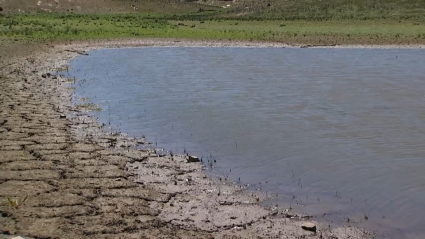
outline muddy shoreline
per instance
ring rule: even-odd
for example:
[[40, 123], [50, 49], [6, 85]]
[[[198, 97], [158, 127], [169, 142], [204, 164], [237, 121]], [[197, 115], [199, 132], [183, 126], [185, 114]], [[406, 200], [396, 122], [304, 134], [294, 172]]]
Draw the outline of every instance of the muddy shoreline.
[[425, 49], [425, 45], [410, 44], [402, 45], [388, 45], [384, 44], [370, 45], [361, 44], [355, 45], [348, 45], [344, 44], [340, 45], [327, 45], [299, 44], [290, 44], [278, 42], [250, 41], [238, 41], [234, 40], [230, 41], [223, 41], [187, 39], [169, 39], [153, 38], [151, 39], [147, 38], [145, 39], [136, 39], [102, 40], [95, 40], [78, 42], [78, 41], [69, 42], [66, 46], [86, 51], [104, 48], [121, 48], [144, 47], [233, 47], [256, 48], [326, 48], [345, 49], [349, 48], [356, 49]]
[[[189, 162], [187, 155], [161, 155], [152, 150], [140, 150], [138, 146], [150, 144], [144, 139], [127, 136], [110, 130], [85, 113], [84, 109], [72, 104], [73, 90], [71, 80], [50, 73], [67, 66], [70, 59], [83, 55], [89, 50], [104, 48], [156, 46], [192, 46], [291, 47], [283, 44], [231, 42], [208, 42], [175, 40], [146, 40], [76, 42], [44, 45], [30, 50], [11, 45], [10, 51], [1, 58], [0, 85], [0, 209], [0, 238], [8, 238], [12, 235], [20, 235], [26, 238], [322, 238], [371, 238], [373, 233], [349, 226], [331, 227], [326, 222], [317, 222], [314, 218], [299, 215], [286, 208], [264, 208], [259, 205], [263, 197], [248, 192], [239, 187], [207, 176], [201, 162]], [[317, 227], [316, 233], [300, 228], [304, 222], [313, 222]], [[8, 203], [8, 198], [17, 203]]]

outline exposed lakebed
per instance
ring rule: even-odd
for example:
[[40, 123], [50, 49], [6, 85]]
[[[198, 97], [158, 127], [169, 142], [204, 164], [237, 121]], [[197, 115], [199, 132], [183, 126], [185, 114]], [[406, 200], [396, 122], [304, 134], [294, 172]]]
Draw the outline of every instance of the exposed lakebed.
[[325, 217], [360, 225], [367, 224], [388, 229], [398, 237], [416, 238], [425, 235], [423, 226], [425, 203], [425, 90], [425, 54], [419, 49], [315, 49], [172, 47], [151, 48], [108, 49], [92, 51], [89, 55], [72, 60], [69, 75], [77, 77], [76, 94], [88, 98], [88, 102], [98, 104], [102, 110], [93, 112], [102, 123], [108, 124], [134, 136], [145, 136], [159, 147], [176, 153], [185, 151], [203, 158], [204, 162], [216, 160], [215, 166], [221, 176], [230, 177], [254, 190], [260, 189], [275, 197], [272, 202], [314, 215], [331, 214]]

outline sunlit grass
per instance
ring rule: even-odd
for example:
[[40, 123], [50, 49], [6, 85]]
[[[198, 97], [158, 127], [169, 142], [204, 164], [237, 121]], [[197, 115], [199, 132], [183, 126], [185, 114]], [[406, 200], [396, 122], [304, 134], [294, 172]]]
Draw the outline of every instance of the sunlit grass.
[[8, 18], [0, 18], [0, 36], [8, 38], [15, 38], [40, 41], [51, 40], [80, 40], [114, 38], [127, 38], [131, 37], [144, 38], [174, 38], [224, 40], [268, 41], [307, 44], [425, 44], [425, 25], [414, 21], [374, 20], [300, 21], [266, 20], [194, 20], [174, 20], [180, 18], [175, 15], [170, 16], [162, 14], [102, 14], [98, 15], [32, 14], [30, 15], [18, 15]]

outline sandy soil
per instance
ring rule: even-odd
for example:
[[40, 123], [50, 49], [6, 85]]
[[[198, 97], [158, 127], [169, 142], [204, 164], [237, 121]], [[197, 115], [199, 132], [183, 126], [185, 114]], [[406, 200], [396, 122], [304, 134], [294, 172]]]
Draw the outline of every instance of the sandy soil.
[[[140, 150], [138, 146], [149, 144], [145, 139], [133, 138], [109, 130], [88, 116], [79, 108], [71, 103], [73, 93], [72, 82], [60, 76], [54, 75], [55, 70], [67, 66], [67, 62], [88, 50], [105, 47], [171, 46], [248, 46], [244, 43], [225, 43], [161, 40], [130, 40], [126, 41], [113, 41], [26, 45], [18, 42], [2, 42], [0, 62], [0, 224], [0, 238], [9, 238], [13, 235], [20, 235], [26, 238], [245, 238], [371, 238], [373, 234], [364, 230], [347, 226], [331, 228], [326, 223], [314, 221], [312, 217], [300, 216], [285, 208], [263, 208], [258, 203], [263, 199], [238, 187], [207, 176], [201, 162], [188, 162], [186, 155], [173, 156], [157, 154], [154, 150]], [[301, 229], [301, 225], [306, 221], [316, 223], [317, 233]], [[12, 206], [7, 199], [18, 200], [19, 206]], [[284, 46], [262, 43], [256, 46]], [[26, 202], [20, 204], [27, 195]]]

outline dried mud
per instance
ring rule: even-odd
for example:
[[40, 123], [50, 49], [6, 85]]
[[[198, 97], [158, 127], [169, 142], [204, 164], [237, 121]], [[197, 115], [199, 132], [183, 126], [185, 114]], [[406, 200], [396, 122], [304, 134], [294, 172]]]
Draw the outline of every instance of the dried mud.
[[[56, 69], [65, 67], [68, 61], [89, 49], [100, 47], [143, 46], [156, 44], [147, 40], [129, 44], [114, 42], [43, 45], [27, 45], [11, 43], [2, 51], [0, 77], [0, 231], [0, 238], [9, 238], [13, 235], [20, 235], [26, 238], [242, 238], [369, 238], [374, 234], [348, 226], [331, 228], [325, 223], [316, 221], [317, 233], [303, 230], [301, 224], [313, 218], [299, 216], [287, 209], [279, 208], [267, 209], [260, 206], [261, 197], [249, 193], [238, 187], [206, 176], [203, 163], [188, 163], [186, 156], [157, 155], [154, 150], [140, 150], [137, 146], [149, 143], [142, 139], [138, 139], [112, 132], [99, 124], [71, 102], [73, 93], [70, 81], [60, 76], [53, 75]], [[9, 204], [7, 199], [18, 200], [18, 206]], [[160, 45], [177, 45], [172, 40]]]

